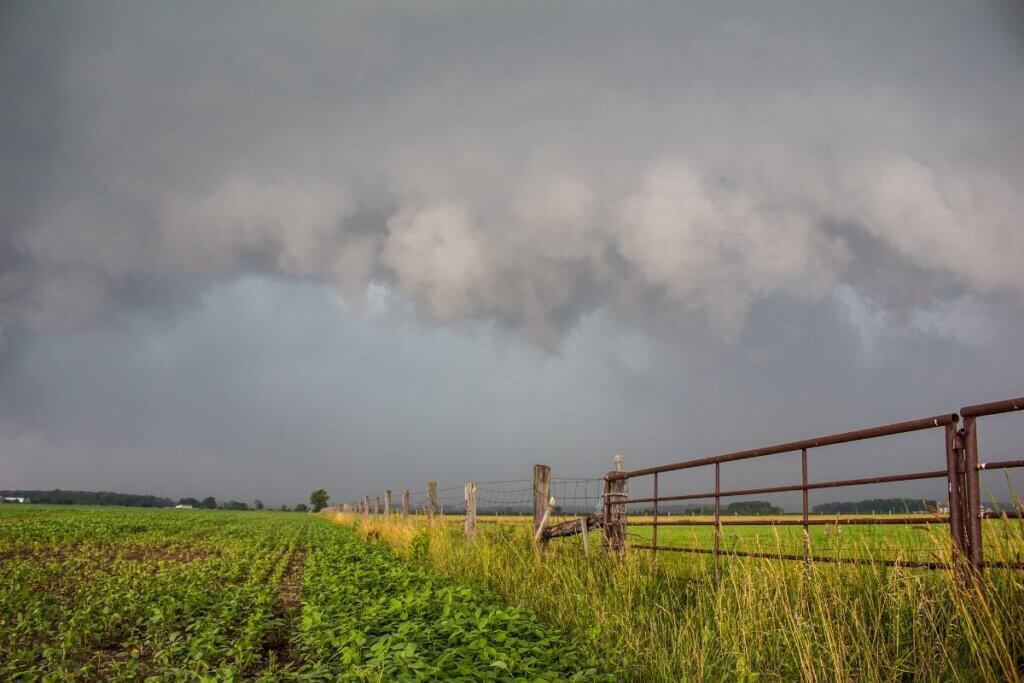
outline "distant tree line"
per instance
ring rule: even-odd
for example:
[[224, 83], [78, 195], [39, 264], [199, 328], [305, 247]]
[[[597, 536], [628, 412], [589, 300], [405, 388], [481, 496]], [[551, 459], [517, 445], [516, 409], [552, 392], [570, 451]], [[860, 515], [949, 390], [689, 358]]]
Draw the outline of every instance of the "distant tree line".
[[937, 502], [933, 500], [912, 499], [904, 498], [882, 498], [854, 501], [826, 503], [813, 506], [812, 511], [818, 514], [874, 514], [897, 513], [917, 513], [933, 511], [937, 508]]
[[0, 497], [21, 497], [28, 498], [32, 503], [55, 504], [109, 505], [143, 507], [163, 507], [174, 506], [174, 501], [168, 498], [149, 495], [128, 494], [105, 491], [68, 491], [56, 489], [50, 491], [26, 490], [0, 491]]
[[[738, 501], [729, 503], [720, 507], [721, 515], [777, 515], [784, 514], [783, 508], [774, 505], [766, 501], [753, 500], [755, 501]], [[659, 506], [659, 513], [665, 514], [701, 516], [714, 515], [714, 505], [699, 505], [673, 506]], [[649, 515], [653, 513], [653, 507], [642, 510], [631, 510], [631, 514], [645, 514]]]
[[[70, 505], [123, 506], [136, 507], [173, 507], [177, 505], [203, 509], [244, 510], [265, 510], [264, 503], [259, 499], [254, 500], [251, 506], [247, 503], [234, 500], [219, 504], [213, 495], [200, 499], [189, 497], [180, 498], [177, 502], [170, 498], [151, 495], [129, 494], [105, 491], [76, 491], [55, 489], [50, 491], [36, 490], [0, 490], [0, 498], [26, 498], [28, 503]], [[293, 508], [283, 504], [278, 510], [305, 512], [309, 509], [305, 503], [299, 503]]]

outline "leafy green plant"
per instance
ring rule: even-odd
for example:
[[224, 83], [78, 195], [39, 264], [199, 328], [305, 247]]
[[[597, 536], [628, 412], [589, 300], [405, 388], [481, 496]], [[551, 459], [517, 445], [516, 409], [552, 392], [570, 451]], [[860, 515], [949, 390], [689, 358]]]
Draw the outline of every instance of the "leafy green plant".
[[506, 606], [483, 592], [406, 563], [385, 547], [358, 539], [352, 530], [312, 515], [272, 515], [259, 512], [42, 506], [10, 506], [0, 510], [0, 680], [316, 680], [600, 680], [597, 661], [582, 654], [564, 634], [543, 624], [527, 609]]

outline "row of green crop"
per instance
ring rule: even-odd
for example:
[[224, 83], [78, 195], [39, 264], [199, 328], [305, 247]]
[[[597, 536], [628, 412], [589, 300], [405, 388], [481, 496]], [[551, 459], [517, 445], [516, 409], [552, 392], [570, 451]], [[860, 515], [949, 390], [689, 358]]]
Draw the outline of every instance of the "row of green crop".
[[479, 591], [447, 581], [398, 559], [385, 546], [364, 542], [342, 526], [317, 526], [312, 529], [311, 552], [307, 555], [303, 589], [305, 599], [295, 645], [307, 663], [306, 674], [356, 679], [403, 680], [602, 680], [597, 663], [581, 655], [565, 636], [542, 624], [527, 610], [498, 604]]
[[259, 524], [243, 517], [159, 511], [65, 509], [51, 514], [5, 517], [0, 521], [0, 584], [0, 679], [16, 678], [135, 680], [155, 675], [164, 680], [192, 680], [202, 675], [221, 680], [236, 677], [258, 663], [266, 618], [275, 595], [276, 582], [308, 519], [262, 517]]
[[388, 548], [359, 539], [352, 530], [318, 517], [275, 514], [97, 508], [38, 507], [28, 511], [0, 511], [0, 680], [419, 680], [601, 680], [596, 659], [582, 655], [567, 636], [543, 624], [528, 610], [503, 605], [481, 593], [399, 560]]

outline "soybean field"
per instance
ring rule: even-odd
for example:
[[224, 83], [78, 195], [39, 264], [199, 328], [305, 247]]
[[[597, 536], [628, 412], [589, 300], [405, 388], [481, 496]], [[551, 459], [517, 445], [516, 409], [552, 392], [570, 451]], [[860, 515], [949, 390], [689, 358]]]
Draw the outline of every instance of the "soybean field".
[[540, 622], [530, 609], [502, 604], [485, 590], [444, 578], [424, 566], [399, 559], [387, 545], [361, 539], [349, 528], [312, 514], [13, 505], [0, 507], [0, 680], [610, 680], [615, 676], [564, 633]]

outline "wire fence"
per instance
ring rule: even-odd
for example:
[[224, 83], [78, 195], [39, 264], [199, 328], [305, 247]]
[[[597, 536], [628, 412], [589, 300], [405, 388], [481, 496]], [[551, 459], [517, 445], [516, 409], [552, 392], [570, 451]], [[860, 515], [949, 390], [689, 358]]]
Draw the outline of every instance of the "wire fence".
[[[533, 479], [522, 478], [475, 482], [475, 514], [479, 522], [489, 524], [507, 524], [522, 525], [534, 517], [537, 496]], [[548, 497], [556, 500], [548, 517], [551, 524], [581, 516], [599, 512], [603, 504], [602, 489], [603, 479], [599, 477], [570, 476], [566, 477], [551, 477], [548, 481]], [[434, 514], [441, 516], [461, 516], [467, 513], [466, 484], [445, 484], [434, 489]], [[429, 511], [431, 493], [429, 488], [407, 491], [407, 513], [414, 515], [426, 515]], [[368, 496], [361, 501], [355, 501], [343, 506], [351, 510], [382, 514], [385, 510], [384, 497]], [[402, 490], [392, 490], [391, 512], [399, 513], [403, 511]], [[521, 517], [523, 520], [510, 520], [509, 517]]]
[[[716, 562], [721, 556], [955, 569], [974, 572], [992, 568], [1022, 567], [1021, 561], [986, 561], [982, 551], [981, 520], [996, 516], [1012, 519], [1024, 518], [1024, 510], [991, 512], [980, 503], [978, 472], [1024, 468], [1024, 459], [981, 460], [978, 453], [977, 418], [1024, 410], [1024, 398], [964, 407], [958, 412], [770, 446], [623, 472], [620, 457], [616, 455], [616, 469], [601, 477], [571, 476], [551, 477], [550, 466], [535, 465], [532, 478], [445, 484], [428, 483], [426, 489], [385, 492], [383, 504], [380, 495], [342, 504], [348, 510], [370, 514], [388, 512], [457, 519], [467, 516], [466, 535], [471, 536], [474, 523], [515, 525], [532, 529], [540, 547], [548, 540], [601, 528], [603, 545], [614, 552], [630, 547], [641, 550], [714, 555]], [[929, 430], [942, 430], [946, 468], [830, 481], [811, 480], [808, 475], [808, 453], [829, 446], [866, 441]], [[835, 520], [809, 516], [808, 494], [812, 491], [930, 479], [947, 479], [949, 506], [938, 505], [927, 514], [836, 516]], [[925, 531], [947, 527], [951, 543], [948, 552], [887, 541], [875, 549], [890, 557], [851, 557], [840, 545], [840, 535], [846, 525], [895, 525], [906, 525]], [[800, 454], [800, 483], [733, 489], [720, 487], [720, 468], [730, 463], [786, 453]], [[797, 491], [803, 497], [800, 517], [738, 513], [731, 517], [721, 507], [721, 499]], [[665, 492], [665, 475], [679, 471], [713, 467], [714, 488], [696, 493]], [[776, 539], [786, 540], [772, 553], [759, 540], [739, 532], [743, 527], [772, 527]], [[696, 514], [678, 514], [681, 501], [714, 500], [709, 512], [703, 505]], [[817, 534], [812, 548], [811, 529], [824, 526], [824, 534]], [[629, 493], [630, 482], [638, 495]], [[702, 525], [708, 533], [696, 533]]]

